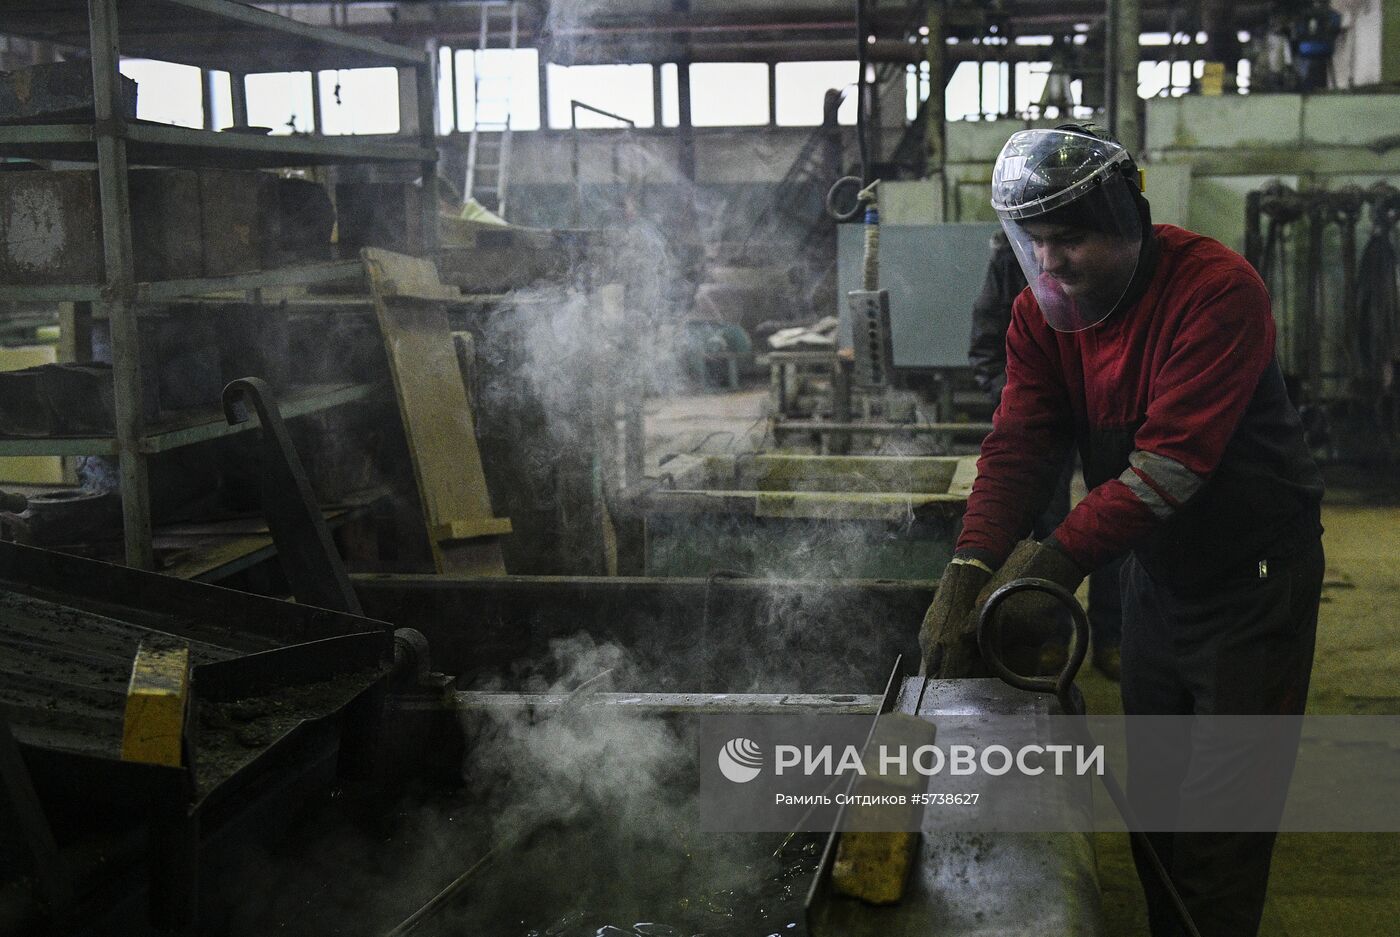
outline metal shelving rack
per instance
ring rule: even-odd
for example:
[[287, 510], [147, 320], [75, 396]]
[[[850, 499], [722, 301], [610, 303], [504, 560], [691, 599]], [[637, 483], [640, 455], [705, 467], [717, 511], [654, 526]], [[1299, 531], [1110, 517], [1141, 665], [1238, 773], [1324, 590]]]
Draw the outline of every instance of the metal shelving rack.
[[[430, 240], [436, 233], [436, 164], [433, 63], [428, 53], [310, 25], [229, 0], [0, 0], [0, 27], [6, 35], [90, 50], [95, 104], [93, 122], [0, 127], [0, 155], [96, 163], [99, 181], [105, 276], [104, 283], [33, 287], [0, 286], [0, 300], [90, 303], [111, 321], [116, 433], [109, 437], [0, 439], [0, 454], [112, 454], [119, 458], [126, 563], [145, 570], [154, 567], [147, 456], [244, 430], [249, 424], [228, 428], [217, 415], [178, 425], [146, 426], [142, 414], [142, 382], [138, 319], [144, 307], [164, 301], [222, 291], [332, 282], [356, 275], [359, 261], [302, 265], [233, 276], [146, 283], [136, 281], [127, 182], [128, 165], [264, 168], [352, 163], [408, 162], [421, 165], [425, 230]], [[416, 134], [416, 142], [368, 140], [353, 137], [251, 136], [126, 120], [121, 109], [118, 69], [123, 48], [129, 55], [229, 71], [236, 89], [248, 73], [341, 68], [389, 67], [414, 70], [415, 107], [409, 114], [400, 94], [401, 132]], [[358, 384], [308, 389], [285, 402], [284, 416], [299, 415], [367, 398], [374, 388]]]

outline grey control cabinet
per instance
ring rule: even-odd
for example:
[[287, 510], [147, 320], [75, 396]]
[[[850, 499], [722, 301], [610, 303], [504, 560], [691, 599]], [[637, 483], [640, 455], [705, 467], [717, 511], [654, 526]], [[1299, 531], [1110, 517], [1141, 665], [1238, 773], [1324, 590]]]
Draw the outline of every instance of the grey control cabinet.
[[[898, 368], [932, 368], [967, 367], [972, 305], [980, 291], [991, 254], [990, 240], [999, 227], [997, 223], [953, 223], [930, 225], [884, 225], [880, 230], [879, 288], [889, 292], [891, 335], [894, 365]], [[852, 328], [847, 293], [862, 288], [863, 233], [861, 224], [845, 224], [838, 227], [838, 307], [841, 318], [840, 339], [844, 347], [852, 343]]]

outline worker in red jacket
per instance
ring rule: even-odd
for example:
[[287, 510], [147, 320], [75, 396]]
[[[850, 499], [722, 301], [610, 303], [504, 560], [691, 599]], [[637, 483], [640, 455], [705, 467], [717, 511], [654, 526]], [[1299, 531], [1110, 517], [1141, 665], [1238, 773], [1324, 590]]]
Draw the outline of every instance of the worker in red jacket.
[[[1006, 385], [982, 450], [959, 541], [920, 633], [924, 671], [944, 678], [985, 674], [976, 642], [977, 608], [997, 587], [1018, 577], [1043, 577], [1073, 591], [1088, 573], [1127, 553], [1120, 579], [1122, 605], [1121, 694], [1126, 715], [1301, 715], [1307, 696], [1323, 569], [1320, 515], [1322, 485], [1275, 357], [1275, 328], [1266, 287], [1244, 259], [1218, 242], [1171, 225], [1152, 225], [1137, 169], [1126, 149], [1082, 125], [1016, 132], [994, 166], [992, 202], [1029, 285], [1016, 299], [1006, 340]], [[1161, 831], [1151, 838], [1204, 936], [1246, 937], [1258, 932], [1274, 839], [1273, 833], [1216, 834]], [[1209, 787], [1231, 768], [1191, 754], [1189, 742], [1166, 757], [1136, 758], [1129, 729], [1129, 791], [1151, 789], [1169, 798]], [[1069, 445], [1079, 446], [1088, 493], [1051, 535], [1038, 542], [1025, 539], [1050, 492]], [[1177, 933], [1164, 889], [1134, 843], [1154, 937]], [[1045, 596], [1019, 592], [1001, 606], [1007, 630], [1046, 613]]]

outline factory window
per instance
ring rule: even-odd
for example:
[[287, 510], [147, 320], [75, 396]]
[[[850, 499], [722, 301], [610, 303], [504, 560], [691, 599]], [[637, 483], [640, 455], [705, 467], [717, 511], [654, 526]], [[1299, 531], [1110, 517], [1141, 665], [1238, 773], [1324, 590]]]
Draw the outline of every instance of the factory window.
[[661, 113], [661, 122], [663, 127], [678, 127], [680, 123], [679, 92], [678, 83], [678, 66], [672, 62], [659, 66], [657, 79], [660, 85]]
[[209, 71], [208, 78], [212, 103], [212, 112], [204, 129], [221, 130], [233, 125], [232, 106], [231, 77], [229, 73], [224, 71]]
[[1191, 91], [1194, 79], [1200, 78], [1204, 68], [1204, 60], [1191, 61], [1184, 60], [1175, 62], [1163, 61], [1144, 61], [1139, 63], [1139, 81], [1138, 92], [1140, 97], [1149, 98], [1161, 96], [1180, 97]]
[[441, 101], [442, 110], [456, 114], [456, 130], [470, 132], [476, 125], [479, 111], [483, 129], [499, 128], [509, 120], [511, 130], [538, 130], [540, 126], [538, 52], [534, 49], [497, 49], [478, 53], [472, 50], [454, 50], [455, 74], [453, 102]]
[[691, 101], [691, 123], [695, 126], [745, 126], [764, 125], [769, 122], [768, 65], [761, 63], [699, 63], [690, 65]]
[[947, 120], [980, 119], [993, 119], [1008, 111], [1008, 63], [982, 62], [981, 81], [979, 85], [978, 62], [964, 62], [959, 64], [947, 86], [945, 103]]
[[203, 127], [203, 100], [200, 69], [194, 67], [161, 61], [141, 59], [123, 59], [120, 65], [121, 74], [138, 82], [137, 103], [137, 115], [139, 119], [193, 128]]
[[825, 94], [829, 88], [846, 92], [837, 114], [837, 123], [847, 125], [855, 125], [857, 96], [855, 86], [858, 79], [858, 63], [854, 61], [807, 61], [778, 63], [775, 70], [776, 122], [779, 126], [814, 126], [822, 124]]
[[322, 126], [319, 131], [328, 135], [361, 134], [394, 134], [400, 130], [398, 74], [394, 67], [364, 69], [323, 71], [319, 75]]
[[438, 49], [437, 76], [437, 98], [436, 115], [438, 135], [448, 135], [456, 129], [455, 110], [455, 100], [453, 92], [454, 74], [452, 66], [453, 58], [453, 50], [445, 46]]
[[250, 126], [271, 128], [273, 134], [290, 134], [294, 132], [307, 132], [313, 129], [312, 85], [310, 72], [250, 74], [246, 76], [248, 122]]
[[576, 101], [632, 121], [638, 127], [652, 127], [655, 123], [652, 67], [645, 64], [613, 65], [560, 66], [551, 64], [547, 70], [549, 124], [550, 128], [617, 128], [627, 126], [624, 122], [581, 108], [577, 109], [576, 124], [571, 102]]
[[906, 66], [906, 118], [911, 122], [916, 119], [919, 106], [928, 99], [929, 89], [929, 63], [925, 60], [916, 66], [912, 64]]
[[1015, 112], [1019, 114], [1027, 113], [1039, 109], [1049, 77], [1052, 71], [1052, 62], [1016, 62], [1016, 93]]

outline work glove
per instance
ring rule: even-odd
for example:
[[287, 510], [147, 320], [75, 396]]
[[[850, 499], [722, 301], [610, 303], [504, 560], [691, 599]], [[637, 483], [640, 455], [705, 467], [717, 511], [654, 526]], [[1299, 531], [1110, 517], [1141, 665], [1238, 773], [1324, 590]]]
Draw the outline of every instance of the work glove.
[[[977, 597], [971, 617], [974, 634], [982, 611], [990, 597], [997, 589], [1017, 579], [1028, 578], [1044, 579], [1062, 586], [1072, 595], [1085, 577], [1085, 572], [1054, 544], [1026, 540], [1019, 543], [999, 570], [987, 580]], [[1010, 596], [999, 604], [993, 624], [998, 627], [1004, 644], [1040, 644], [1042, 637], [1063, 627], [1056, 627], [1057, 617], [1063, 615], [1061, 602], [1041, 591], [1027, 590]]]
[[955, 557], [945, 569], [933, 601], [925, 615], [919, 635], [922, 675], [946, 678], [972, 676], [985, 673], [977, 645], [976, 620], [972, 613], [979, 593], [991, 577], [991, 571], [978, 562]]

